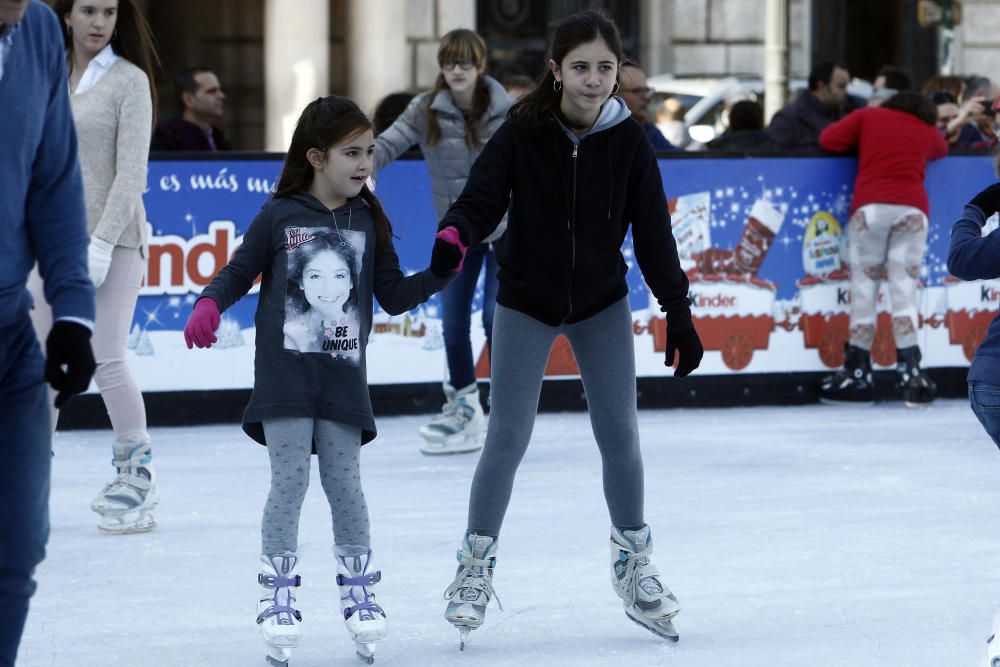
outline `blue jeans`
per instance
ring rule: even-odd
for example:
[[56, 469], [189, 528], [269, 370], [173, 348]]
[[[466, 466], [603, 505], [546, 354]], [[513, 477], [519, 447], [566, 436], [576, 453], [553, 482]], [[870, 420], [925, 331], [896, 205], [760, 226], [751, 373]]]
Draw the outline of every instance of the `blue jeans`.
[[460, 389], [475, 382], [473, 351], [470, 337], [472, 304], [481, 268], [485, 267], [482, 314], [488, 349], [492, 347], [492, 330], [497, 290], [497, 265], [494, 253], [489, 244], [482, 244], [467, 251], [462, 269], [458, 276], [442, 293], [442, 308], [443, 334], [451, 386]]
[[1000, 449], [1000, 386], [980, 381], [969, 381], [969, 398], [972, 409], [983, 426], [994, 442]]
[[0, 453], [4, 461], [0, 468], [0, 666], [13, 667], [28, 608], [28, 602], [36, 587], [32, 577], [35, 567], [43, 560], [49, 531], [48, 506], [51, 460], [51, 438], [49, 409], [44, 374], [44, 360], [29, 318], [26, 312], [16, 323], [0, 328]]

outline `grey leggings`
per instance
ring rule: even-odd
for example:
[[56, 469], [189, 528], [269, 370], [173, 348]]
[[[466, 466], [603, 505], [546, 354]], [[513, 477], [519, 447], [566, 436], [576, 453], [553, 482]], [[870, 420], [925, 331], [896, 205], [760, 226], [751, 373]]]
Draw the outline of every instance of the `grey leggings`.
[[553, 327], [517, 311], [497, 305], [494, 320], [491, 385], [491, 411], [485, 446], [474, 477], [470, 500], [468, 531], [497, 537], [510, 499], [515, 474], [529, 443], [537, 410], [544, 371], [552, 344], [558, 334], [564, 334], [571, 343], [585, 389], [593, 431], [602, 457], [604, 493], [613, 525], [622, 528], [637, 528], [643, 525], [643, 469], [638, 437], [636, 383], [631, 310], [626, 298], [582, 322]]
[[370, 547], [368, 510], [360, 481], [361, 432], [359, 428], [320, 419], [292, 417], [264, 421], [263, 425], [271, 467], [271, 484], [262, 519], [262, 554], [272, 555], [286, 551], [297, 551], [299, 517], [309, 482], [311, 451], [314, 438], [318, 457], [321, 482], [331, 508], [335, 544]]

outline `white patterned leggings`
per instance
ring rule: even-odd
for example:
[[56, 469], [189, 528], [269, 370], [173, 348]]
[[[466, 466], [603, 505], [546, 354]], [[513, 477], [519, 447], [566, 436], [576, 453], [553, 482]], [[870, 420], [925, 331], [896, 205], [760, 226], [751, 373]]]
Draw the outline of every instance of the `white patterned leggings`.
[[297, 552], [299, 519], [309, 482], [311, 454], [314, 441], [319, 465], [320, 480], [331, 509], [335, 545], [370, 547], [369, 515], [360, 480], [361, 432], [359, 428], [321, 419], [290, 417], [263, 421], [263, 425], [271, 467], [271, 484], [262, 519], [262, 554], [273, 555], [288, 551]]
[[885, 204], [870, 204], [857, 209], [849, 221], [847, 245], [847, 262], [850, 267], [851, 298], [850, 317], [850, 344], [869, 351], [875, 338], [879, 285], [887, 274], [892, 310], [892, 330], [897, 350], [917, 345], [918, 310], [917, 305], [917, 288], [928, 235], [928, 220], [923, 212], [914, 207]]

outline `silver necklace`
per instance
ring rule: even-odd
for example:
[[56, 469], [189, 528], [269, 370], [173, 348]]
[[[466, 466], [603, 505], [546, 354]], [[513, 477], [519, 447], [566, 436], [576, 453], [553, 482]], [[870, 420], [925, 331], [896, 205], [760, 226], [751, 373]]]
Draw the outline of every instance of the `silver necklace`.
[[[339, 228], [335, 211], [331, 210], [332, 215], [337, 233], [341, 240], [339, 242], [342, 247], [346, 247], [350, 246], [350, 242], [344, 237]], [[349, 207], [348, 231], [352, 231], [352, 219], [353, 207]]]

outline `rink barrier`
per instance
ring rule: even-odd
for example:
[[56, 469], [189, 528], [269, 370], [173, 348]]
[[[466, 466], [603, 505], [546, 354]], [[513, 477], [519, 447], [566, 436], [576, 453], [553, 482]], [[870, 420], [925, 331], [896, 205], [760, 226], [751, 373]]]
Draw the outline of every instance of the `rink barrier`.
[[[657, 311], [642, 315], [647, 294], [635, 267], [628, 273], [637, 351], [659, 355], [656, 365], [647, 362], [637, 381], [641, 408], [815, 403], [817, 382], [837, 360], [836, 348], [843, 338], [842, 323], [825, 308], [788, 318], [788, 294], [814, 279], [802, 275], [808, 252], [826, 262], [821, 243], [814, 248], [801, 239], [815, 234], [815, 220], [795, 222], [795, 210], [769, 221], [763, 199], [779, 200], [796, 187], [842, 224], [853, 176], [853, 159], [827, 157], [818, 152], [730, 153], [658, 153], [679, 246], [685, 253], [692, 239], [723, 253], [756, 252], [760, 237], [771, 226], [770, 251], [752, 267], [760, 276], [738, 285], [728, 275], [703, 273], [704, 266], [686, 266], [703, 307], [694, 316], [710, 357], [693, 378], [673, 379], [662, 365], [665, 324]], [[240, 380], [216, 382], [211, 388], [183, 386], [184, 374], [202, 370], [201, 356], [161, 354], [166, 347], [156, 335], [178, 337], [194, 296], [231, 254], [280, 170], [283, 153], [236, 152], [228, 153], [153, 153], [146, 209], [154, 233], [150, 249], [158, 261], [141, 293], [130, 348], [160, 355], [158, 372], [182, 378], [172, 382], [148, 381], [149, 368], [140, 359], [132, 364], [144, 393], [151, 426], [239, 421], [249, 394], [250, 362], [231, 364]], [[420, 152], [411, 152], [386, 169], [380, 194], [392, 218], [403, 268], [419, 266], [430, 247], [428, 232], [436, 221]], [[378, 313], [369, 365], [375, 414], [427, 414], [439, 410], [441, 362], [437, 356], [426, 370], [398, 383], [378, 368], [380, 333], [395, 333], [402, 340], [430, 342], [431, 334], [421, 316], [387, 319]], [[956, 151], [945, 161], [929, 168], [933, 262], [929, 283], [944, 287], [940, 257], [950, 226], [966, 200], [994, 178], [989, 156]], [[964, 397], [966, 367], [981, 325], [961, 327], [963, 312], [921, 313], [921, 328], [948, 339], [951, 351], [946, 363], [928, 369], [944, 396]], [[539, 405], [542, 411], [586, 409], [582, 384], [571, 378], [576, 365], [567, 348], [554, 355]], [[109, 424], [98, 394], [90, 393], [74, 399], [62, 413], [63, 428], [106, 428]], [[251, 296], [228, 311], [234, 345], [247, 344], [241, 331], [251, 323], [256, 299]], [[810, 356], [810, 367], [785, 369], [773, 361], [760, 372], [762, 359], [781, 359], [790, 335]], [[153, 176], [167, 163], [200, 165], [190, 177]], [[877, 373], [880, 397], [893, 398], [892, 373], [884, 363]], [[697, 204], [706, 204], [719, 227], [698, 229]], [[996, 303], [985, 303], [965, 311], [984, 321], [996, 310]], [[801, 230], [802, 235], [779, 251], [782, 231]], [[732, 313], [733, 293], [756, 305]], [[488, 361], [480, 353], [476, 377], [488, 378]], [[200, 199], [218, 199], [213, 211], [198, 209]], [[746, 331], [734, 339], [726, 333], [742, 323]], [[764, 218], [764, 225], [744, 221], [751, 214]], [[881, 362], [891, 361], [890, 349], [880, 351]], [[824, 182], [812, 193], [816, 173]], [[934, 366], [935, 349], [924, 355]], [[163, 196], [173, 196], [165, 212]]]

